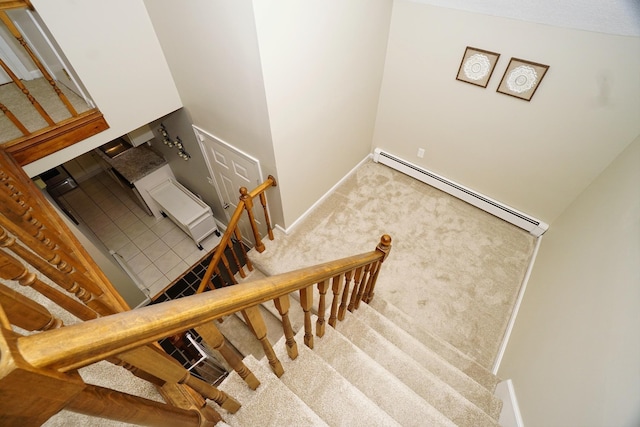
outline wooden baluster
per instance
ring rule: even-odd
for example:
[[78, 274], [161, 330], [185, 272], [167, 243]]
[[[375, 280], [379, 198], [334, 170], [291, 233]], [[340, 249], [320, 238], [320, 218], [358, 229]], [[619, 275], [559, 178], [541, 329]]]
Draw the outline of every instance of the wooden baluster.
[[235, 264], [239, 274], [240, 274], [241, 278], [246, 278], [246, 274], [240, 261], [237, 255], [235, 250], [234, 243], [231, 238], [230, 240], [229, 238], [228, 247], [232, 255]]
[[[70, 277], [54, 267], [36, 254], [17, 243], [15, 239], [7, 234], [6, 230], [0, 227], [0, 247], [5, 247], [9, 249], [61, 287], [74, 295], [91, 308], [95, 308], [96, 313], [99, 309], [102, 314], [111, 314], [109, 310], [102, 304], [96, 304], [96, 297], [71, 279]], [[88, 312], [83, 310], [74, 314], [83, 320], [87, 320], [97, 317], [95, 313], [89, 315], [89, 317], [84, 317]], [[46, 287], [52, 291], [46, 290], [45, 292], [53, 292], [59, 294], [54, 288]], [[63, 293], [59, 295], [66, 297]], [[57, 296], [53, 298], [61, 298]], [[50, 297], [49, 299], [55, 300]]]
[[243, 202], [249, 218], [249, 222], [253, 233], [256, 244], [255, 245], [255, 249], [260, 253], [264, 251], [265, 247], [262, 241], [255, 219], [253, 211], [253, 201], [246, 187], [240, 187], [240, 198]]
[[217, 424], [221, 418], [220, 414], [211, 407], [204, 398], [189, 387], [174, 383], [163, 383], [159, 389], [165, 401], [171, 405], [185, 410], [196, 411], [200, 413], [201, 423], [210, 420]]
[[28, 53], [34, 63], [38, 68], [44, 77], [49, 83], [62, 102], [73, 117], [77, 117], [78, 113], [64, 94], [57, 85], [55, 81], [51, 76], [35, 54], [33, 52], [22, 36], [22, 35], [5, 12], [0, 12], [0, 20], [2, 20], [12, 34], [22, 46], [24, 50]]
[[[32, 235], [26, 231], [22, 219], [29, 221], [30, 217], [25, 217], [15, 222], [6, 217], [12, 215], [8, 205], [15, 206], [15, 201], [3, 191], [0, 191], [0, 207], [4, 214], [0, 218], [0, 222], [3, 226], [35, 252], [50, 263], [69, 275], [72, 281], [77, 283], [95, 296], [94, 309], [103, 314], [110, 314], [130, 309], [129, 307], [78, 240], [60, 217], [57, 212], [34, 185], [32, 181], [16, 163], [14, 159], [4, 151], [0, 151], [0, 177], [3, 181], [3, 187], [14, 186], [18, 188], [12, 191], [20, 195], [19, 203], [26, 201], [41, 222], [48, 227], [49, 235], [36, 234]], [[59, 247], [48, 250], [48, 236]], [[21, 214], [25, 214], [23, 205]]]
[[319, 299], [318, 313], [316, 325], [316, 335], [319, 337], [323, 337], [325, 332], [326, 299], [326, 295], [329, 285], [329, 278], [317, 284], [318, 289], [320, 294]]
[[[88, 273], [88, 267], [78, 259], [73, 240], [70, 236], [62, 234], [61, 221], [49, 203], [33, 185], [30, 179], [24, 183], [18, 175], [10, 175], [0, 170], [0, 180], [3, 184], [2, 188], [7, 194], [7, 201], [3, 200], [3, 211], [11, 221], [22, 228], [29, 229], [31, 235], [43, 243], [52, 251], [62, 258], [57, 267], [65, 272], [74, 269], [83, 274]], [[97, 293], [101, 293], [102, 289], [96, 285]], [[29, 190], [38, 192], [30, 195]], [[14, 204], [9, 204], [8, 200], [13, 200]], [[65, 230], [70, 233], [69, 229]]]
[[241, 311], [245, 321], [258, 340], [259, 340], [262, 346], [273, 372], [280, 378], [284, 372], [281, 362], [278, 359], [270, 343], [267, 338], [267, 329], [263, 318], [259, 310], [258, 306], [254, 306]]
[[375, 282], [377, 280], [377, 276], [381, 265], [381, 261], [377, 261], [372, 263], [371, 270], [369, 277], [367, 281], [365, 290], [362, 297], [362, 301], [366, 303], [370, 303], [370, 295]]
[[224, 252], [221, 258], [221, 259], [228, 275], [231, 281], [231, 284], [237, 284], [237, 280], [236, 280], [232, 270], [231, 271], [230, 265], [227, 258]]
[[165, 381], [174, 383], [187, 385], [207, 399], [211, 399], [224, 409], [234, 414], [240, 408], [240, 404], [236, 400], [217, 388], [191, 375], [191, 373], [168, 355], [153, 347], [145, 346], [126, 351], [117, 355], [118, 358], [127, 363], [131, 364], [144, 371]]
[[29, 331], [41, 331], [58, 328], [64, 325], [62, 320], [54, 316], [43, 306], [12, 289], [0, 283], [0, 304], [4, 309], [9, 321], [14, 325]]
[[355, 299], [357, 296], [357, 292], [359, 287], [361, 283], [363, 267], [359, 267], [355, 270], [354, 281], [354, 285], [352, 290], [351, 295], [347, 309], [349, 310], [347, 311], [353, 312], [353, 311], [355, 304]]
[[274, 236], [268, 211], [267, 206], [266, 194], [263, 191], [259, 196], [263, 209], [265, 220], [265, 221], [267, 228], [268, 236], [270, 240], [274, 240]]
[[[37, 242], [47, 248], [50, 252], [55, 252], [59, 243], [63, 247], [61, 243], [45, 229], [43, 224], [33, 217], [30, 207], [26, 205], [19, 197], [19, 193], [7, 175], [0, 171], [0, 177], [2, 177], [1, 196], [3, 219], [2, 224], [14, 234], [18, 235], [22, 241], [27, 241], [22, 236], [30, 236]], [[72, 268], [60, 258], [58, 267], [62, 270], [69, 270]], [[64, 248], [63, 252], [65, 251], [69, 252], [70, 248]], [[20, 234], [15, 230], [20, 229]], [[13, 223], [14, 227], [9, 226]]]
[[241, 235], [240, 230], [237, 226], [234, 230], [234, 233], [243, 253], [243, 258], [249, 271], [253, 271], [253, 266], [249, 257], [248, 256], [245, 246], [242, 240], [242, 236]]
[[345, 273], [345, 277], [344, 288], [342, 292], [341, 302], [338, 313], [338, 320], [340, 321], [344, 320], [345, 315], [347, 307], [347, 303], [348, 299], [351, 280], [353, 275], [353, 271], [349, 271]]
[[98, 317], [97, 313], [92, 310], [88, 307], [82, 304], [42, 282], [35, 274], [31, 272], [18, 260], [4, 251], [0, 251], [0, 277], [6, 280], [16, 281], [23, 286], [29, 286], [69, 312], [84, 320], [93, 319]]
[[[223, 288], [229, 285], [224, 280], [221, 275], [221, 271], [220, 271], [219, 267], [215, 267], [214, 271], [216, 276], [219, 278], [222, 283]], [[213, 277], [212, 277], [209, 283], [209, 287], [211, 290], [215, 290], [216, 289], [213, 282]]]
[[227, 362], [239, 375], [247, 384], [250, 388], [254, 390], [259, 386], [260, 382], [250, 370], [246, 366], [243, 362], [241, 356], [232, 348], [228, 346], [224, 337], [211, 321], [195, 328], [197, 332], [207, 344], [209, 346], [220, 353]]
[[[59, 238], [56, 229], [43, 212], [38, 202], [33, 200], [29, 195], [20, 190], [21, 185], [19, 179], [8, 174], [4, 170], [0, 170], [0, 179], [2, 192], [3, 212], [11, 221], [22, 226], [23, 228], [28, 229], [30, 234], [39, 240], [52, 250], [55, 250], [57, 246], [65, 253], [70, 253], [72, 248]], [[37, 219], [34, 213], [37, 207], [39, 212]]]
[[331, 313], [328, 321], [329, 325], [335, 328], [336, 325], [337, 315], [339, 305], [339, 301], [340, 295], [342, 288], [342, 284], [344, 275], [341, 275], [333, 277], [332, 282], [332, 288], [333, 298], [331, 306]]
[[385, 234], [381, 238], [379, 244], [377, 245], [376, 250], [384, 254], [382, 259], [378, 263], [378, 265], [373, 275], [370, 286], [368, 286], [368, 289], [364, 298], [365, 302], [368, 303], [373, 299], [376, 284], [381, 265], [386, 259], [390, 253], [392, 240], [390, 236]]
[[219, 415], [214, 419], [201, 420], [201, 414], [194, 410], [188, 410], [98, 386], [87, 384], [85, 388], [68, 403], [65, 409], [90, 416], [104, 418], [127, 423], [161, 427], [184, 426], [200, 427], [205, 426], [213, 426], [222, 419]]
[[[40, 103], [34, 98], [26, 87], [17, 76], [13, 72], [4, 61], [0, 60], [0, 66], [7, 74], [26, 97], [40, 115], [47, 123], [50, 127], [55, 125], [55, 123], [53, 120], [44, 109]], [[0, 18], [7, 15], [4, 12], [0, 12]]]
[[9, 108], [4, 105], [5, 104], [0, 103], [0, 111], [2, 111], [7, 118], [17, 127], [24, 136], [26, 136], [30, 134], [29, 130], [25, 127], [15, 115], [11, 112]]
[[291, 360], [297, 359], [298, 351], [297, 344], [294, 337], [295, 333], [294, 332], [289, 317], [290, 301], [288, 295], [284, 295], [274, 299], [274, 304], [282, 319], [282, 325], [285, 338], [287, 352]]
[[357, 294], [355, 299], [354, 306], [354, 310], [358, 309], [370, 276], [372, 264], [367, 264], [364, 268], [363, 276], [359, 285]]
[[314, 339], [312, 329], [311, 314], [311, 310], [313, 303], [313, 286], [311, 286], [300, 289], [300, 303], [303, 309], [304, 313], [304, 330], [305, 328], [304, 341], [305, 345], [313, 350], [314, 343]]

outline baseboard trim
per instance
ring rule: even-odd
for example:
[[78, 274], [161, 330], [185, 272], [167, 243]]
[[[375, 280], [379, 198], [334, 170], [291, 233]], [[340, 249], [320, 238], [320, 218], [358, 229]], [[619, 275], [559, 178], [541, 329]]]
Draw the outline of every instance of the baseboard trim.
[[495, 394], [503, 403], [503, 407], [498, 422], [501, 427], [524, 427], [524, 424], [521, 415], [512, 380], [508, 379], [499, 383], [496, 388]]
[[372, 158], [372, 154], [370, 153], [353, 168], [321, 197], [299, 217], [288, 227], [286, 229], [278, 225], [276, 227], [287, 235], [295, 229], [298, 224], [303, 220], [321, 203], [334, 192], [337, 187], [339, 186], [348, 178], [362, 165]]
[[514, 308], [512, 312], [506, 329], [491, 372], [496, 376], [498, 371], [506, 350], [516, 319], [522, 300], [523, 300], [527, 285], [533, 269], [542, 240], [542, 236], [537, 237], [533, 253], [517, 297]]

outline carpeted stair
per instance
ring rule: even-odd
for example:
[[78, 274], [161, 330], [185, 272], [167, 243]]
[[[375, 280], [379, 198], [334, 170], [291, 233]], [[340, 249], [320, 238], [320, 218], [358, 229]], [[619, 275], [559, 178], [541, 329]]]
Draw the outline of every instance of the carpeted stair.
[[[286, 372], [279, 380], [273, 373], [260, 347], [249, 343], [254, 340], [239, 316], [227, 316], [220, 329], [235, 333], [226, 335], [237, 349], [247, 355], [244, 362], [256, 373], [262, 384], [256, 391], [250, 390], [234, 371], [219, 387], [236, 398], [244, 405], [236, 414], [222, 413], [226, 423], [232, 426], [330, 425], [335, 426], [497, 426], [502, 402], [492, 394], [499, 379], [448, 344], [409, 321], [402, 312], [384, 301], [377, 301], [369, 305], [362, 303], [357, 311], [347, 314], [344, 321], [338, 323], [335, 329], [327, 325], [325, 335], [321, 338], [316, 336], [313, 350], [303, 345], [302, 312], [293, 302], [290, 315], [300, 355], [293, 361], [287, 356], [283, 337], [273, 344]], [[262, 307], [263, 317], [272, 330], [279, 325], [272, 302]]]

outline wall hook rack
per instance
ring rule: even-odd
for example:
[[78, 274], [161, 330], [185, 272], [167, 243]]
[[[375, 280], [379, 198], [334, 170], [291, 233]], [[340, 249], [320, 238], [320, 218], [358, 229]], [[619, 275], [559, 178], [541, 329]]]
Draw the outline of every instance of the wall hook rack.
[[161, 122], [159, 131], [163, 138], [163, 143], [170, 148], [177, 147], [177, 153], [179, 157], [186, 161], [191, 158], [190, 154], [185, 150], [182, 141], [178, 135], [175, 140], [172, 140], [166, 128]]

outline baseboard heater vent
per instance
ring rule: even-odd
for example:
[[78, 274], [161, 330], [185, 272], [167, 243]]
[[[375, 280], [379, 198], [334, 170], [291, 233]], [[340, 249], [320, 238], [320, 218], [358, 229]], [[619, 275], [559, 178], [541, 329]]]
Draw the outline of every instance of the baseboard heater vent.
[[548, 225], [523, 213], [463, 186], [397, 157], [376, 147], [374, 151], [373, 161], [377, 162], [388, 166], [456, 197], [481, 209], [515, 225], [527, 231], [535, 236], [540, 236], [548, 229]]

